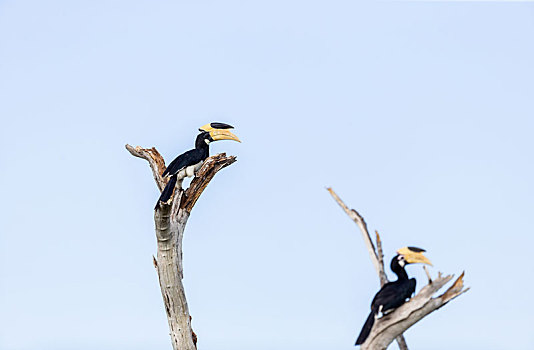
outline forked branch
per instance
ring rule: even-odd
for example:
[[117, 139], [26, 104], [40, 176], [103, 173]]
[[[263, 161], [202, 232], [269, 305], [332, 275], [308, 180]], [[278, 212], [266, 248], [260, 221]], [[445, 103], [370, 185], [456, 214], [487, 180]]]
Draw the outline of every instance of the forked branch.
[[435, 280], [423, 287], [419, 293], [408, 302], [386, 315], [377, 320], [370, 334], [361, 348], [363, 350], [385, 350], [398, 335], [406, 331], [407, 329], [430, 313], [435, 311], [445, 305], [451, 300], [468, 291], [469, 287], [464, 289], [463, 282], [464, 273], [462, 273], [453, 284], [442, 294], [436, 297], [432, 296], [454, 277], [451, 275], [443, 277], [440, 275]]
[[[157, 256], [152, 262], [157, 269], [163, 299], [168, 320], [173, 350], [196, 350], [196, 337], [191, 327], [191, 321], [184, 289], [182, 282], [183, 275], [182, 252], [182, 242], [184, 230], [191, 211], [204, 190], [218, 171], [235, 162], [237, 158], [221, 153], [206, 159], [189, 186], [185, 191], [180, 187], [176, 188], [173, 196], [168, 203], [160, 203], [156, 208], [154, 214], [158, 251]], [[165, 163], [163, 158], [155, 148], [148, 149], [126, 145], [126, 149], [134, 156], [147, 160], [152, 170], [153, 176], [160, 191], [165, 187], [166, 181], [162, 176], [165, 169]]]
[[[392, 312], [376, 320], [370, 334], [366, 340], [361, 346], [361, 350], [385, 350], [394, 339], [396, 339], [400, 349], [408, 349], [404, 338], [402, 334], [411, 326], [423, 318], [430, 313], [438, 309], [453, 299], [469, 290], [463, 286], [463, 272], [460, 276], [446, 292], [437, 297], [433, 298], [433, 295], [452, 279], [453, 276], [442, 277], [440, 272], [437, 279], [433, 281], [425, 268], [429, 282], [415, 297]], [[331, 195], [349, 216], [359, 227], [362, 233], [364, 241], [368, 249], [370, 257], [377, 271], [381, 286], [388, 282], [384, 269], [383, 254], [380, 236], [376, 230], [376, 250], [368, 231], [367, 226], [363, 218], [358, 212], [353, 209], [349, 209], [346, 205], [331, 188], [327, 188]]]

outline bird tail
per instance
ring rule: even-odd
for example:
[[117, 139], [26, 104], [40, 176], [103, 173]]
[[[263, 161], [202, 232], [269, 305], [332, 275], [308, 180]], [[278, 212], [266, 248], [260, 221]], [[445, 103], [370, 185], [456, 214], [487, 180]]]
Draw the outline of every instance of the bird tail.
[[369, 335], [374, 323], [375, 319], [375, 310], [372, 310], [369, 315], [357, 339], [355, 345], [359, 345], [363, 344]]
[[163, 190], [159, 198], [155, 207], [156, 210], [159, 206], [160, 202], [166, 202], [169, 200], [173, 193], [177, 180], [177, 176], [175, 175], [173, 176], [172, 176], [167, 184]]

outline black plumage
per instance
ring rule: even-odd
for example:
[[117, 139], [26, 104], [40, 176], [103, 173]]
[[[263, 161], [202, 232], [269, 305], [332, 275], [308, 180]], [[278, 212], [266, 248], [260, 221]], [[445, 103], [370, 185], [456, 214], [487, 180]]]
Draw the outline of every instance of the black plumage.
[[180, 171], [190, 166], [194, 166], [202, 162], [209, 157], [209, 142], [214, 141], [208, 132], [202, 131], [197, 137], [195, 143], [195, 148], [184, 153], [175, 158], [168, 166], [162, 174], [164, 176], [171, 176], [167, 184], [161, 194], [156, 205], [156, 209], [160, 202], [167, 202], [171, 197], [177, 182], [177, 176]]
[[399, 254], [393, 258], [390, 265], [391, 269], [398, 277], [396, 281], [386, 283], [375, 296], [371, 304], [371, 311], [356, 341], [355, 345], [360, 345], [364, 343], [370, 333], [375, 320], [376, 315], [380, 312], [383, 313], [397, 308], [406, 302], [406, 299], [410, 298], [415, 291], [416, 286], [416, 282], [415, 278], [409, 278], [404, 267], [406, 263], [404, 256]]
[[167, 177], [167, 175], [172, 176], [176, 174], [181, 170], [188, 166], [194, 165], [206, 159], [209, 155], [209, 146], [206, 140], [209, 142], [213, 141], [208, 132], [201, 132], [197, 137], [195, 143], [195, 148], [184, 153], [176, 157], [168, 166], [165, 170], [162, 175]]
[[167, 202], [172, 195], [177, 182], [177, 175], [173, 175], [175, 176], [171, 176], [168, 182], [162, 192], [159, 198], [155, 208], [159, 206], [159, 201]]

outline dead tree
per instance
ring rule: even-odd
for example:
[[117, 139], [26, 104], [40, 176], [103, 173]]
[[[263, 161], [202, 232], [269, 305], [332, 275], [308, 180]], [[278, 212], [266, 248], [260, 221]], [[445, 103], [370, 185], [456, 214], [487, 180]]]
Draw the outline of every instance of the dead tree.
[[[432, 280], [426, 268], [425, 269], [428, 279], [428, 284], [420, 290], [418, 294], [400, 307], [376, 320], [370, 334], [366, 340], [361, 346], [361, 350], [385, 350], [396, 339], [401, 350], [408, 350], [403, 334], [407, 329], [430, 313], [440, 308], [453, 299], [469, 290], [463, 286], [463, 272], [449, 288], [442, 294], [436, 297], [432, 296], [453, 278], [453, 275], [443, 276], [440, 272], [436, 279]], [[366, 222], [360, 214], [354, 209], [349, 209], [346, 205], [331, 188], [327, 188], [331, 195], [347, 214], [359, 227], [362, 233], [364, 241], [369, 253], [370, 257], [379, 277], [381, 286], [388, 282], [384, 267], [382, 247], [379, 234], [375, 230], [376, 236], [376, 249], [368, 231]]]
[[[187, 190], [177, 187], [171, 200], [167, 203], [160, 203], [155, 210], [154, 215], [157, 244], [157, 257], [153, 261], [158, 273], [159, 281], [170, 330], [171, 339], [174, 350], [196, 350], [196, 336], [192, 330], [191, 321], [182, 281], [183, 276], [182, 253], [182, 242], [184, 230], [192, 209], [202, 193], [216, 173], [223, 168], [228, 166], [236, 161], [236, 157], [221, 153], [206, 159], [194, 178]], [[134, 156], [147, 160], [151, 168], [158, 189], [162, 191], [166, 184], [166, 180], [161, 176], [165, 168], [165, 163], [163, 158], [155, 148], [147, 149], [126, 145], [126, 149]]]

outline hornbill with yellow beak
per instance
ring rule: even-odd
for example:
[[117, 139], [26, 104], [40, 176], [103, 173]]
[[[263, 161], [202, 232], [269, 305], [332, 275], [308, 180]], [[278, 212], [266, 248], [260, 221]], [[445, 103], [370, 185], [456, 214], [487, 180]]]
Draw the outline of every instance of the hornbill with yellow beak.
[[160, 202], [167, 202], [171, 197], [177, 182], [182, 182], [185, 177], [190, 177], [194, 176], [196, 171], [201, 167], [205, 159], [209, 157], [209, 146], [210, 142], [221, 140], [233, 140], [241, 143], [238, 137], [228, 130], [234, 127], [224, 123], [214, 122], [205, 125], [198, 129], [200, 132], [196, 139], [195, 148], [184, 153], [175, 158], [168, 166], [163, 173], [163, 177], [171, 177], [161, 194], [156, 205], [156, 209]]
[[360, 345], [364, 343], [370, 333], [376, 317], [381, 311], [383, 314], [399, 307], [407, 301], [415, 291], [416, 285], [416, 278], [409, 278], [405, 270], [404, 266], [408, 264], [417, 263], [422, 263], [432, 265], [430, 261], [422, 254], [425, 250], [420, 248], [412, 247], [405, 247], [398, 250], [396, 255], [392, 260], [390, 265], [391, 269], [398, 277], [396, 281], [386, 283], [375, 296], [371, 304], [371, 311], [356, 341], [355, 345]]

